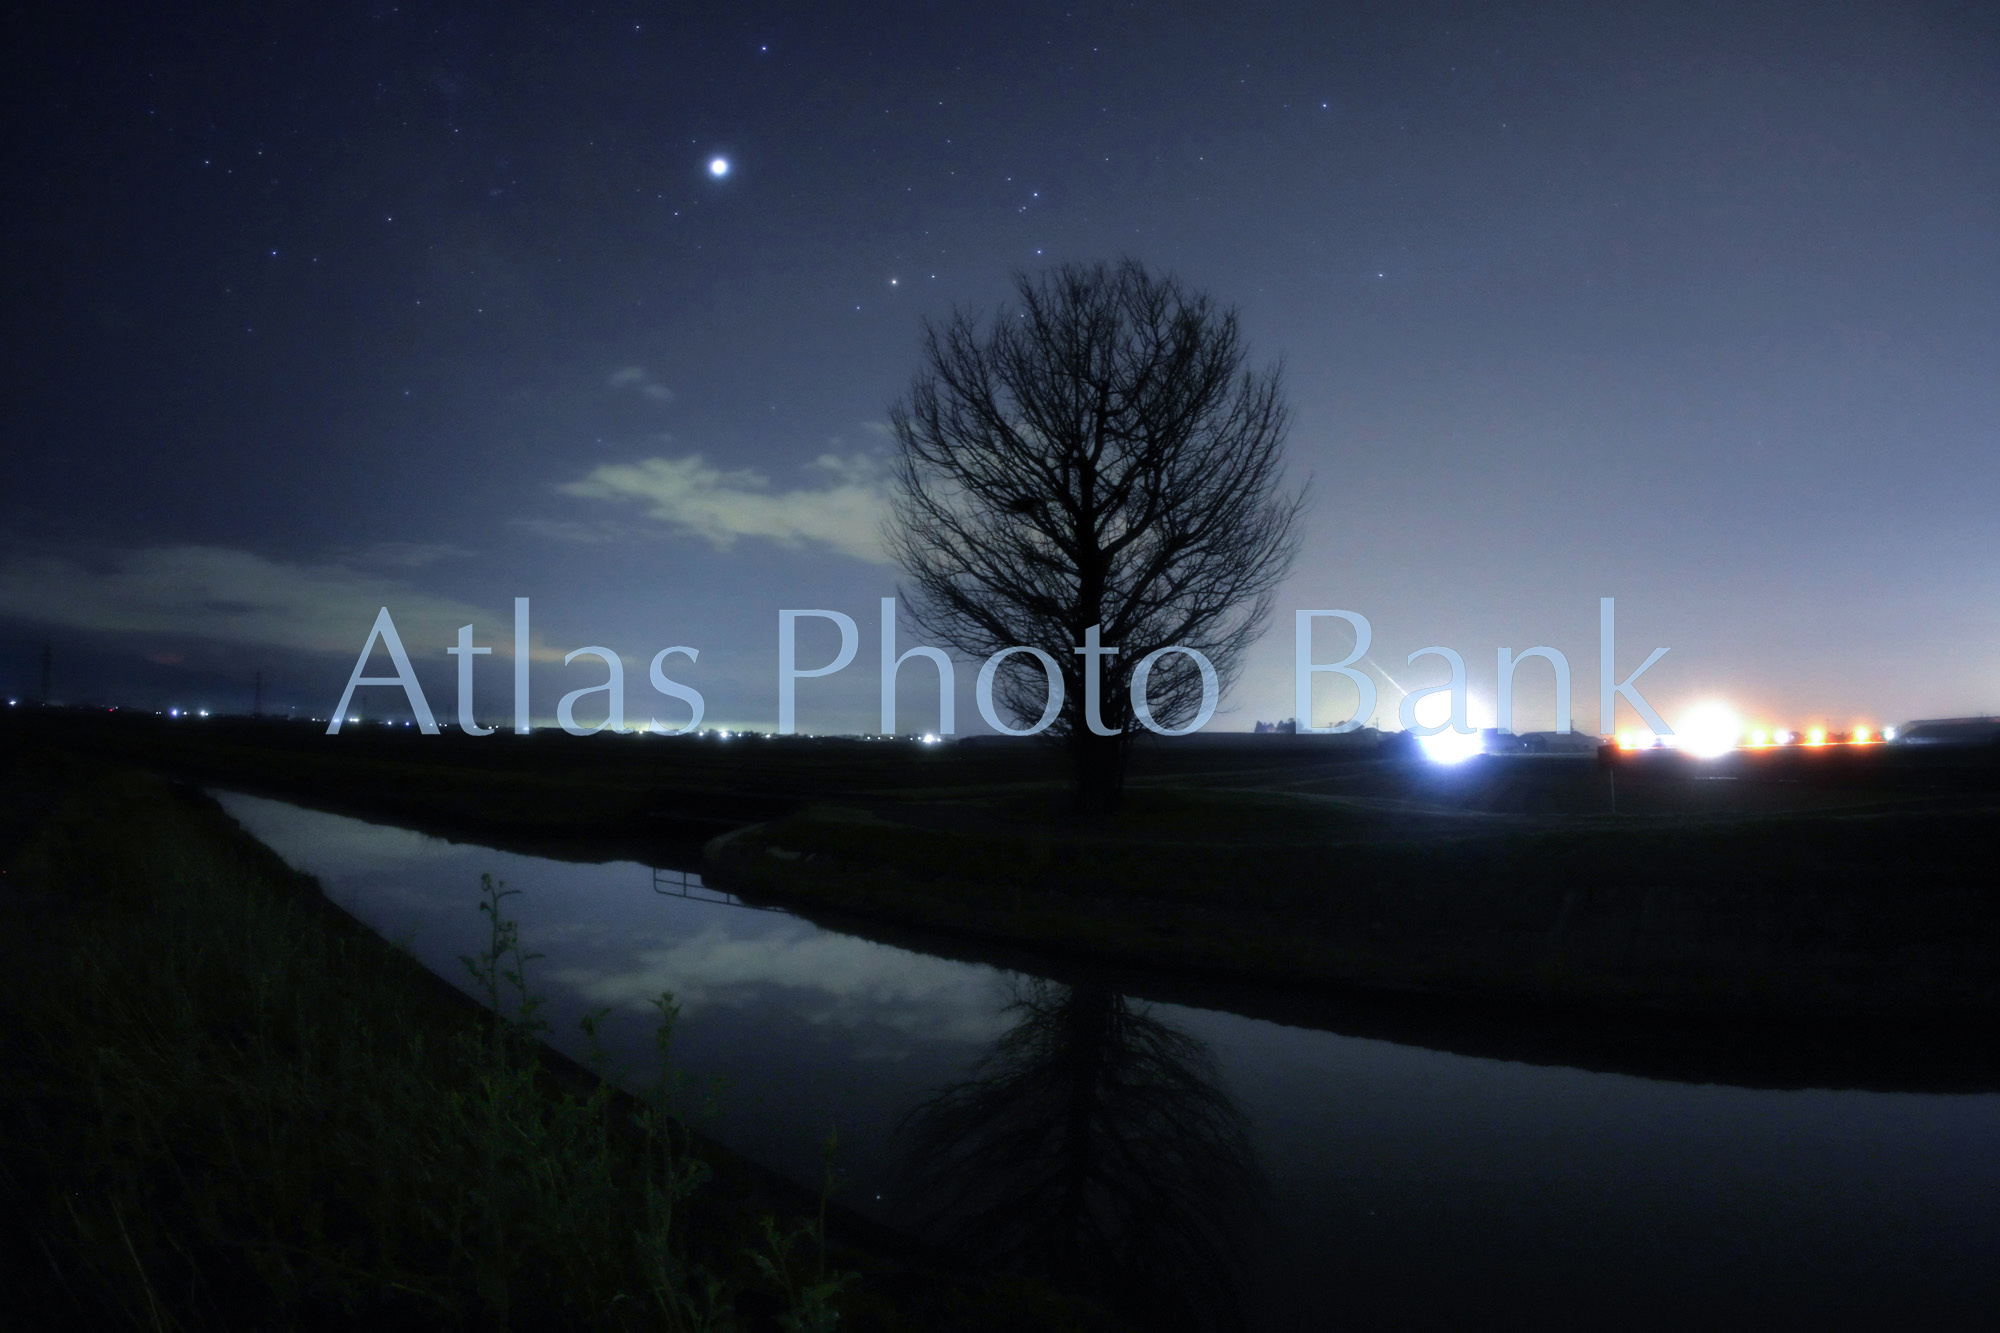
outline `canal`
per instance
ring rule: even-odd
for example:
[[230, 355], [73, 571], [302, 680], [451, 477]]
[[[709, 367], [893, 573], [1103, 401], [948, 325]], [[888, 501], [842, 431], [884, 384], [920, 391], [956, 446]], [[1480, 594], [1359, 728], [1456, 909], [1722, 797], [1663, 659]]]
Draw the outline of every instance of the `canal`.
[[655, 996], [670, 990], [682, 1009], [672, 1049], [704, 1133], [804, 1183], [817, 1183], [830, 1130], [843, 1203], [889, 1223], [954, 1241], [991, 1263], [1042, 1269], [1126, 1308], [1143, 1327], [1440, 1327], [1492, 1321], [1635, 1326], [1981, 1324], [2000, 1296], [2000, 1093], [1765, 1087], [1492, 1058], [1184, 1004], [1149, 1002], [1070, 971], [1060, 978], [873, 940], [735, 901], [684, 869], [553, 860], [491, 850], [256, 797], [217, 792], [226, 810], [348, 911], [469, 992], [463, 957], [486, 946], [480, 875], [521, 891], [505, 902], [535, 960], [528, 974], [561, 1049], [583, 1055], [578, 1018], [608, 1006], [603, 1043], [634, 1083], [651, 1076]]

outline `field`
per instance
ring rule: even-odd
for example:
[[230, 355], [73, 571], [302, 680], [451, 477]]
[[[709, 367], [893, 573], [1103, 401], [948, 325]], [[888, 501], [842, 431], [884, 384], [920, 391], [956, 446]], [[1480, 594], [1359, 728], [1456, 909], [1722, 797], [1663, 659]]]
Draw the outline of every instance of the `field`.
[[802, 738], [428, 737], [380, 726], [328, 737], [302, 725], [69, 715], [62, 744], [191, 777], [523, 850], [588, 859], [628, 856], [694, 869], [745, 895], [818, 912], [1065, 955], [1301, 988], [1353, 988], [1608, 1010], [1974, 1021], [2000, 1009], [2000, 909], [1989, 870], [2000, 768], [1991, 752], [1860, 748], [1749, 753], [1706, 764], [1671, 754], [1487, 757], [1452, 769], [1388, 758], [1353, 738], [1220, 736], [1139, 746], [1123, 810], [1089, 824], [1070, 817], [1058, 755], [1026, 743], [943, 744]]

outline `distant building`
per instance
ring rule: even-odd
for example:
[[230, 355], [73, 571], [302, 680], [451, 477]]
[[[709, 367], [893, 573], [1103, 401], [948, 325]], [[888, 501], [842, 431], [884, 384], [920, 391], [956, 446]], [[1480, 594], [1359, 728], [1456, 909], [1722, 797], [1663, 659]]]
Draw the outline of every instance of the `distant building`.
[[1987, 716], [1918, 720], [1908, 722], [1896, 728], [1894, 743], [1908, 745], [1989, 745], [2000, 743], [2000, 717]]
[[1572, 728], [1568, 733], [1553, 731], [1540, 731], [1525, 733], [1517, 738], [1521, 749], [1533, 753], [1594, 753], [1602, 743], [1600, 738], [1591, 733]]
[[1269, 723], [1262, 721], [1256, 722], [1253, 728], [1253, 734], [1296, 734], [1296, 720], [1288, 718], [1281, 721]]

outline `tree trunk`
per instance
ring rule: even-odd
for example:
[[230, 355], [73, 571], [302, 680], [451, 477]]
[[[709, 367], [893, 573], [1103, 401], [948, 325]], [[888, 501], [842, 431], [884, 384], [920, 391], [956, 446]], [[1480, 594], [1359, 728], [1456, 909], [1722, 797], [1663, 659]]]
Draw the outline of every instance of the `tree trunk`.
[[1122, 798], [1124, 774], [1129, 751], [1129, 735], [1099, 736], [1081, 727], [1069, 738], [1075, 788], [1076, 813], [1085, 818], [1106, 816], [1119, 808]]

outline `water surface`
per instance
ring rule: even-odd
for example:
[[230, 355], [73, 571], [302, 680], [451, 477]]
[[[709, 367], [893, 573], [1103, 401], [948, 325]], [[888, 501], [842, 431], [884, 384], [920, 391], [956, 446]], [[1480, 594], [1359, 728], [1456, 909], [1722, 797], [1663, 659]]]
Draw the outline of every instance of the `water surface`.
[[805, 1183], [817, 1183], [826, 1133], [837, 1128], [842, 1200], [891, 1223], [951, 1235], [992, 1260], [1054, 1268], [1157, 1328], [1182, 1323], [1277, 1330], [1524, 1322], [1636, 1326], [1982, 1324], [2000, 1293], [2000, 1095], [1761, 1089], [1685, 1083], [1452, 1054], [1129, 997], [865, 940], [701, 890], [699, 877], [627, 863], [581, 864], [505, 853], [257, 798], [221, 792], [224, 808], [290, 863], [317, 876], [331, 899], [470, 992], [461, 957], [485, 947], [479, 876], [488, 872], [522, 893], [509, 899], [559, 1046], [581, 1055], [578, 1016], [609, 1005], [606, 1047], [640, 1079], [650, 1067], [654, 996], [669, 989], [681, 1005], [675, 1063], [714, 1086], [713, 1137]]

